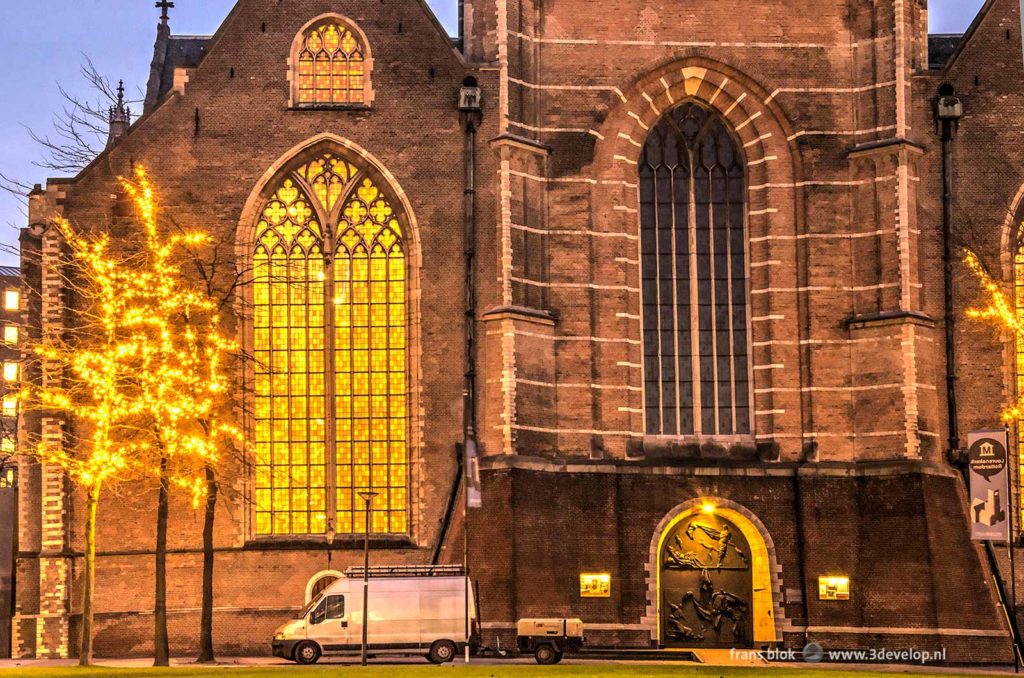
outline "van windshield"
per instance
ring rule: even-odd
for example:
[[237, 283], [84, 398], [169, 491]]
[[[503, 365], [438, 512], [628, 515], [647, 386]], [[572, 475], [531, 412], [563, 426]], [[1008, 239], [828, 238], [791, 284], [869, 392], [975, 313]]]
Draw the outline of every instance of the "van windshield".
[[321, 600], [322, 596], [318, 596], [312, 600], [303, 608], [301, 612], [294, 617], [294, 619], [304, 619], [310, 612]]

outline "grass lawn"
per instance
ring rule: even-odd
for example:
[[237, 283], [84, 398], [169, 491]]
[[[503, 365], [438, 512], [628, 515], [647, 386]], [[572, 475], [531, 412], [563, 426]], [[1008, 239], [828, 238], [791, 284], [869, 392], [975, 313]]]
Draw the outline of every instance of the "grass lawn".
[[[900, 674], [865, 671], [835, 671], [789, 667], [785, 665], [769, 668], [733, 668], [706, 666], [623, 664], [604, 665], [594, 664], [545, 667], [528, 664], [458, 666], [402, 665], [373, 665], [365, 669], [351, 665], [331, 665], [304, 667], [289, 665], [250, 668], [228, 667], [178, 667], [170, 669], [107, 668], [101, 667], [86, 669], [76, 668], [0, 669], [0, 676], [24, 676], [28, 678], [39, 678], [143, 676], [174, 676], [178, 678], [267, 678], [287, 675], [321, 677], [368, 678], [392, 678], [396, 676], [407, 676], [414, 678], [443, 675], [453, 678], [525, 678], [529, 676], [576, 677], [627, 676], [639, 678], [670, 676], [676, 677], [691, 676], [696, 678], [734, 676], [739, 678], [761, 676], [781, 678], [794, 675], [803, 678], [873, 678]], [[914, 671], [913, 676], [940, 676], [947, 678], [955, 673], [921, 673]]]

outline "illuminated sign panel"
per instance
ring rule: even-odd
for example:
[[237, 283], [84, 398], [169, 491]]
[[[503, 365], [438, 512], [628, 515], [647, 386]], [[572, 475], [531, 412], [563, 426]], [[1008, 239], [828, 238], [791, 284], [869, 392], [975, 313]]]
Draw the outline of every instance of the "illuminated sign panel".
[[819, 579], [819, 598], [822, 600], [850, 600], [850, 581], [849, 577], [839, 576], [821, 576]]
[[584, 598], [607, 598], [611, 596], [611, 575], [608, 573], [584, 573], [580, 575], [580, 595]]

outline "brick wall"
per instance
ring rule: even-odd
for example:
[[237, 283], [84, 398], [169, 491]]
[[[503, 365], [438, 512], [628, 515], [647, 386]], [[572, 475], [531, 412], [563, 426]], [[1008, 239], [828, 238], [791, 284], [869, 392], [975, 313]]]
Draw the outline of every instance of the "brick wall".
[[[374, 47], [373, 107], [365, 111], [289, 110], [288, 51], [299, 28], [337, 2], [246, 0], [230, 15], [182, 86], [72, 182], [53, 182], [33, 200], [33, 227], [59, 209], [81, 228], [123, 233], [127, 217], [115, 178], [144, 162], [176, 222], [213, 229], [228, 260], [251, 235], [254, 193], [313, 139], [372, 163], [408, 201], [415, 222], [414, 340], [414, 528], [409, 541], [376, 544], [375, 557], [388, 562], [426, 562], [440, 534], [455, 468], [453, 445], [461, 439], [463, 299], [463, 142], [455, 98], [465, 75], [475, 74], [484, 89], [485, 120], [479, 136], [476, 244], [480, 343], [478, 429], [487, 466], [484, 510], [470, 515], [474, 571], [482, 583], [482, 610], [489, 633], [505, 635], [518, 616], [582, 614], [603, 643], [649, 645], [649, 550], [658, 521], [683, 502], [714, 495], [738, 503], [762, 522], [776, 546], [782, 632], [787, 644], [820, 637], [828, 644], [863, 647], [875, 642], [949, 642], [963, 660], [1005, 659], [1003, 645], [981, 646], [972, 633], [1001, 630], [983, 562], [968, 540], [959, 487], [942, 465], [945, 427], [938, 161], [929, 102], [941, 78], [954, 79], [969, 111], [960, 143], [959, 205], [988, 224], [1011, 203], [1017, 153], [1014, 79], [999, 77], [1020, 54], [1013, 1], [998, 0], [967, 51], [942, 76], [926, 73], [924, 1], [813, 2], [773, 0], [704, 2], [682, 21], [676, 0], [583, 1], [475, 0], [466, 3], [465, 60], [415, 1], [353, 0], [344, 7]], [[637, 161], [648, 131], [672, 105], [695, 99], [725, 119], [745, 154], [755, 434], [711, 464], [700, 442], [644, 439]], [[317, 539], [270, 545], [251, 539], [247, 477], [242, 467], [229, 472], [217, 521], [217, 642], [222, 652], [263, 652], [269, 631], [299, 605], [309, 577], [327, 566]], [[82, 540], [75, 506], [47, 469], [28, 466], [23, 483], [17, 627], [24, 656], [73, 651]], [[101, 507], [97, 598], [98, 654], [145, 654], [151, 607], [155, 488], [139, 483], [106, 498]], [[169, 565], [172, 633], [177, 653], [191, 649], [198, 601], [200, 516], [179, 497], [172, 503]], [[984, 384], [1005, 383], [1007, 364], [984, 340], [985, 330], [963, 324], [964, 426], [990, 421], [1002, 394]], [[812, 601], [817, 574], [830, 568], [853, 573], [856, 598], [843, 606]], [[578, 600], [578, 571], [599, 567], [616, 573], [612, 600]], [[47, 285], [45, 265], [38, 283], [44, 327], [61, 328], [59, 290]], [[331, 558], [338, 569], [358, 561], [358, 543], [341, 539]], [[456, 516], [443, 555], [458, 563], [462, 525]], [[993, 229], [981, 229], [989, 255], [1002, 251]], [[26, 417], [25, 429], [39, 432], [44, 423]], [[39, 228], [46, 257], [54, 246]]]

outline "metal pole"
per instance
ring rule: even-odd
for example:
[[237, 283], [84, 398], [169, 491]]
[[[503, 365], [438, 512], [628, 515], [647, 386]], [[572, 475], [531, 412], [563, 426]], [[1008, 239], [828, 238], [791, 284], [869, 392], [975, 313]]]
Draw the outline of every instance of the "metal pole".
[[469, 517], [469, 483], [468, 468], [464, 472], [464, 538], [463, 543], [464, 551], [463, 555], [464, 561], [464, 579], [465, 593], [464, 597], [465, 619], [465, 646], [464, 651], [465, 659], [465, 663], [469, 664], [470, 658], [470, 608], [469, 604], [470, 590], [469, 564], [468, 560], [469, 554], [469, 537], [468, 539], [469, 527], [468, 523]]
[[[1015, 493], [1012, 488], [1008, 487], [1009, 507], [1010, 512], [1009, 521], [1009, 535], [1008, 544], [1011, 574], [1011, 596], [1012, 604], [1011, 615], [1016, 622], [1017, 616], [1017, 602], [1015, 556], [1016, 534], [1015, 530], [1017, 506], [1020, 502], [1015, 500]], [[1014, 664], [1015, 674], [1020, 672], [1021, 665], [1020, 646], [1014, 642]], [[1005, 426], [1006, 436], [1007, 462], [1009, 457], [1010, 426]], [[1013, 478], [1012, 473], [1008, 476]]]
[[360, 497], [364, 499], [365, 503], [364, 557], [364, 575], [363, 579], [364, 585], [363, 595], [362, 626], [361, 665], [366, 667], [367, 663], [368, 633], [368, 604], [369, 562], [369, 544], [371, 513], [371, 501], [378, 493], [371, 491], [359, 492]]

